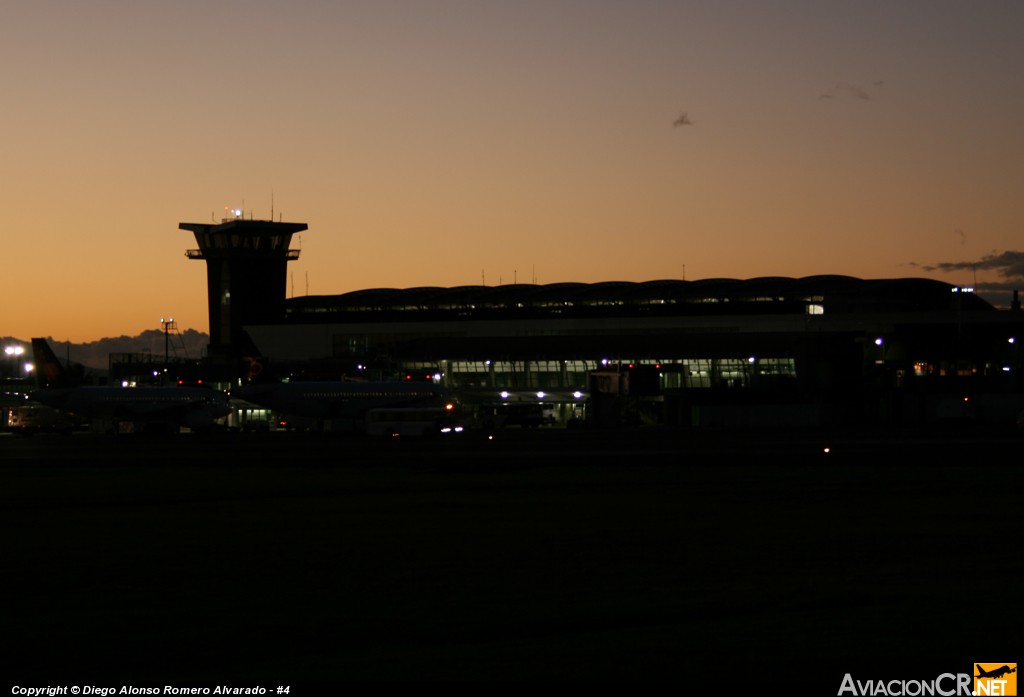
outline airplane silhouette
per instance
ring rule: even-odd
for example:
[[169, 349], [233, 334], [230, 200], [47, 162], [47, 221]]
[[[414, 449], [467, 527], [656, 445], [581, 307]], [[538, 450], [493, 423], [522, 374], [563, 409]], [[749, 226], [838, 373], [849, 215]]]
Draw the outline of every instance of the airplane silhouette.
[[998, 678], [1010, 673], [1016, 672], [1016, 668], [1010, 668], [1007, 664], [990, 671], [985, 671], [980, 664], [976, 664], [976, 667], [980, 674], [974, 677], [981, 678]]
[[685, 125], [692, 125], [693, 123], [688, 116], [688, 112], [683, 112], [673, 123], [673, 127], [677, 127]]
[[371, 382], [355, 380], [349, 381], [303, 381], [285, 382], [276, 380], [266, 367], [266, 357], [249, 357], [249, 375], [247, 383], [231, 390], [231, 396], [285, 414], [317, 419], [363, 419], [371, 409], [425, 406], [445, 406], [449, 400], [445, 389], [431, 382]]
[[38, 386], [29, 396], [32, 401], [87, 418], [112, 419], [117, 422], [166, 423], [177, 427], [186, 426], [194, 430], [206, 430], [211, 428], [215, 420], [228, 415], [231, 410], [227, 397], [222, 391], [203, 387], [96, 387], [75, 385], [45, 339], [33, 337], [32, 341]]

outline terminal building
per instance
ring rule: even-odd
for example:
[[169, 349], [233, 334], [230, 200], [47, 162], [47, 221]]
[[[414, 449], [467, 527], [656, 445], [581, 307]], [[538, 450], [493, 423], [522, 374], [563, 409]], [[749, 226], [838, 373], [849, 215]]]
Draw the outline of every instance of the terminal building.
[[286, 297], [286, 266], [299, 252], [288, 247], [292, 236], [306, 224], [233, 219], [214, 224], [181, 223], [179, 228], [193, 232], [200, 247], [186, 256], [207, 262], [211, 339], [207, 370], [239, 371], [244, 357], [257, 351], [291, 379], [429, 380], [443, 383], [468, 408], [484, 414], [508, 404], [542, 404], [549, 419], [559, 424], [612, 427], [627, 424], [711, 427], [933, 422], [946, 419], [1014, 420], [1023, 405], [1019, 340], [1024, 340], [1024, 318], [1016, 301], [1012, 310], [998, 310], [969, 289], [921, 278], [869, 280], [838, 276], [677, 281], [529, 284], [362, 290], [335, 296]]

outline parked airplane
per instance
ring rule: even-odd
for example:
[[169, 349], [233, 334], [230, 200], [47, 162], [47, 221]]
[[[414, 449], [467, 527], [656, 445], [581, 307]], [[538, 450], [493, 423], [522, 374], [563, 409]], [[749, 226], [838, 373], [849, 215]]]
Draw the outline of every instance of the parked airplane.
[[286, 382], [266, 382], [262, 359], [254, 359], [250, 369], [250, 383], [231, 390], [231, 396], [284, 414], [319, 419], [363, 419], [369, 410], [387, 407], [446, 406], [446, 393], [438, 384], [423, 382], [304, 381]]
[[231, 396], [285, 414], [321, 419], [361, 419], [371, 409], [386, 407], [399, 407], [435, 404], [443, 405], [445, 398], [443, 390], [436, 385], [423, 383], [376, 382], [301, 382], [249, 384], [231, 390]]
[[67, 373], [44, 338], [34, 338], [32, 342], [37, 377], [39, 388], [28, 396], [34, 401], [87, 418], [110, 419], [115, 422], [131, 422], [149, 424], [159, 423], [199, 430], [209, 428], [216, 419], [227, 415], [231, 412], [226, 395], [221, 391], [212, 388], [178, 386], [158, 387], [89, 387], [72, 385]]

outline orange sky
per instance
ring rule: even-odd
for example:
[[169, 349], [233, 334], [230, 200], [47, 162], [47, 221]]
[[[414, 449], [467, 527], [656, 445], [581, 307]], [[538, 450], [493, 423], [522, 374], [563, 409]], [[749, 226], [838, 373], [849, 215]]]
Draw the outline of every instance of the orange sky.
[[[301, 238], [302, 258], [290, 265], [297, 293], [328, 294], [364, 288], [508, 283], [811, 275], [829, 273], [868, 277], [930, 276], [961, 284], [1024, 286], [1020, 269], [1002, 261], [1017, 248], [1024, 215], [1023, 3], [1017, 2], [724, 2], [560, 0], [436, 0], [299, 2], [20, 2], [6, 6], [0, 30], [3, 142], [0, 163], [6, 298], [0, 316], [0, 336], [44, 336], [83, 341], [159, 328], [159, 318], [173, 314], [181, 327], [207, 331], [205, 268], [183, 255], [195, 242], [178, 222], [206, 222], [237, 205], [256, 218], [277, 217], [310, 225]], [[691, 123], [672, 125], [684, 111]]]

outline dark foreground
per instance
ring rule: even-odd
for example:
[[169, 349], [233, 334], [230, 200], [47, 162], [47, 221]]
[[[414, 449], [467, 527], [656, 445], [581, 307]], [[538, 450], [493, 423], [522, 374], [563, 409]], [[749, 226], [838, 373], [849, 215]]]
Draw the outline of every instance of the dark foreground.
[[0, 438], [5, 644], [0, 671], [10, 685], [307, 685], [362, 680], [674, 680], [726, 688], [770, 682], [835, 694], [848, 671], [860, 678], [933, 678], [943, 672], [970, 672], [975, 661], [1016, 662], [1021, 655], [1019, 589], [1022, 575], [1021, 438], [1014, 432], [812, 435], [538, 432], [425, 443], [288, 435], [153, 438], [96, 436]]

